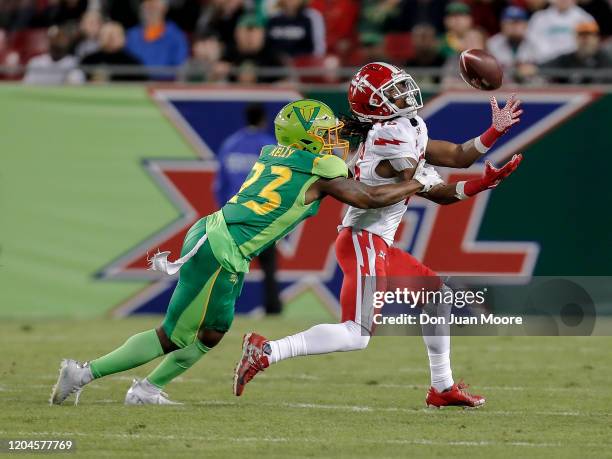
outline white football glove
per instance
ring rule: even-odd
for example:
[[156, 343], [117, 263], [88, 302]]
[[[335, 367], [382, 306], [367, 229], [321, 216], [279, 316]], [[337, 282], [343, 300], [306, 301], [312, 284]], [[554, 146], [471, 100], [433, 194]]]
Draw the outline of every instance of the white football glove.
[[432, 166], [428, 165], [424, 159], [421, 159], [418, 164], [414, 174], [413, 179], [417, 181], [423, 185], [423, 189], [419, 193], [426, 193], [431, 190], [434, 186], [444, 183], [444, 182], [436, 170]]

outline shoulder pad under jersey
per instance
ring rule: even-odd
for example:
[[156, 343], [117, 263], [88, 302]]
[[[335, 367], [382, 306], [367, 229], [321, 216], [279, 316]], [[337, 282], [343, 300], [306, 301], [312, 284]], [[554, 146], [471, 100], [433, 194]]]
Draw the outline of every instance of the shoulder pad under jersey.
[[345, 162], [337, 156], [331, 154], [327, 154], [316, 158], [313, 163], [312, 172], [313, 175], [317, 175], [324, 178], [348, 177], [348, 168]]
[[401, 117], [394, 120], [375, 125], [369, 135], [371, 142], [371, 152], [387, 159], [405, 158], [408, 157], [418, 160], [419, 156], [419, 149], [417, 145], [417, 131], [424, 123], [415, 120], [418, 126], [413, 126], [410, 119]]

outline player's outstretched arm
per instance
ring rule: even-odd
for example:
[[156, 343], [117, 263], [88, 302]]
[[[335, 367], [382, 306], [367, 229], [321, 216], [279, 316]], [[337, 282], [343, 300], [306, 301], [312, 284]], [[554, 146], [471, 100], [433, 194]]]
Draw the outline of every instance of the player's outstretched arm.
[[342, 202], [358, 208], [365, 209], [378, 208], [388, 206], [404, 200], [410, 196], [420, 192], [426, 192], [440, 182], [439, 178], [425, 173], [425, 161], [421, 160], [414, 171], [414, 177], [408, 177], [400, 183], [376, 186], [370, 186], [358, 181], [341, 177], [329, 180], [321, 179], [315, 182], [307, 192], [306, 201], [311, 202], [316, 199], [323, 199], [327, 194]]
[[485, 170], [481, 178], [449, 184], [439, 184], [432, 187], [429, 191], [420, 193], [419, 194], [427, 199], [442, 205], [450, 204], [467, 199], [485, 190], [494, 188], [516, 170], [522, 160], [522, 154], [513, 155], [512, 159], [500, 168], [495, 168], [488, 160], [485, 165]]
[[492, 124], [490, 128], [481, 135], [462, 144], [456, 144], [451, 142], [436, 140], [429, 140], [426, 150], [425, 157], [428, 163], [436, 166], [440, 166], [456, 168], [463, 168], [471, 166], [481, 155], [487, 153], [496, 141], [509, 130], [512, 126], [520, 121], [520, 116], [523, 112], [520, 108], [521, 101], [516, 98], [516, 94], [512, 94], [504, 107], [500, 109], [495, 97], [490, 98], [492, 113]]
[[330, 180], [322, 179], [316, 182], [317, 187], [321, 197], [328, 195], [342, 202], [358, 208], [365, 209], [379, 208], [391, 205], [406, 199], [408, 197], [424, 190], [424, 185], [416, 180], [410, 180], [395, 184], [376, 186], [370, 186], [355, 180], [343, 178], [337, 178]]

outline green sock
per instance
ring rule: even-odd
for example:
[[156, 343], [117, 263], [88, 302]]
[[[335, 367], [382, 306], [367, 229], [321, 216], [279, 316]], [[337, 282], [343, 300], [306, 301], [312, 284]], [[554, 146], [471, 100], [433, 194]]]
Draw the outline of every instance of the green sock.
[[108, 354], [101, 357], [90, 362], [90, 367], [94, 378], [99, 378], [103, 376], [120, 372], [142, 365], [164, 354], [155, 328], [147, 331], [131, 336], [123, 345]]
[[163, 361], [148, 375], [146, 379], [155, 386], [162, 388], [175, 378], [184, 372], [192, 366], [211, 349], [209, 348], [196, 339], [195, 342], [181, 349], [174, 351], [167, 355]]

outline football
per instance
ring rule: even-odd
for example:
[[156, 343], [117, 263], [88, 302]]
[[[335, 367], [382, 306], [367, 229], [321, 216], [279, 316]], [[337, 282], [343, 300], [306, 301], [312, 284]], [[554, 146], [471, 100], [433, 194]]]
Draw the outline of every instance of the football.
[[461, 76], [466, 83], [473, 88], [488, 91], [497, 89], [501, 86], [503, 78], [503, 72], [497, 60], [492, 55], [485, 51], [480, 49], [469, 49], [464, 51], [460, 54], [459, 67]]

